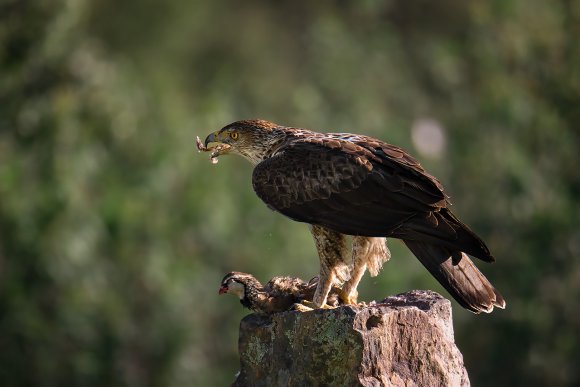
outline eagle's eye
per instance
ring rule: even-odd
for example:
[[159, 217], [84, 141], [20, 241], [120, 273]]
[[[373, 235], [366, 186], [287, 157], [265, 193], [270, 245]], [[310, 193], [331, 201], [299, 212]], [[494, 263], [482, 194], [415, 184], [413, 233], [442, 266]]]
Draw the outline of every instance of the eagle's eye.
[[233, 140], [237, 140], [239, 137], [239, 133], [235, 132], [231, 132], [230, 135], [230, 136]]

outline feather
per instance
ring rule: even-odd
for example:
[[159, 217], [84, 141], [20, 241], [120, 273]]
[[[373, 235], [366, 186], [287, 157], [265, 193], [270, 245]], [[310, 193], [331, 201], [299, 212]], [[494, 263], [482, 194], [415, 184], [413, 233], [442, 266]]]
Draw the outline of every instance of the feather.
[[[502, 296], [476, 267], [466, 254], [450, 250], [444, 247], [425, 242], [404, 240], [405, 244], [429, 271], [462, 306], [471, 311], [477, 313], [483, 312], [490, 313], [494, 307], [505, 308], [505, 301]], [[458, 254], [462, 257], [458, 259], [452, 258], [454, 254]]]

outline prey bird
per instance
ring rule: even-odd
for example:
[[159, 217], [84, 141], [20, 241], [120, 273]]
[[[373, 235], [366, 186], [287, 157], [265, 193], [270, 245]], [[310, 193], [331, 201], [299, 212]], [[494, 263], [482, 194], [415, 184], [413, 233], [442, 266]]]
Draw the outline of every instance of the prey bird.
[[[340, 297], [346, 303], [356, 303], [357, 287], [366, 270], [372, 275], [377, 275], [383, 264], [391, 256], [385, 242], [387, 237], [400, 239], [428, 270], [461, 305], [472, 312], [491, 312], [494, 307], [505, 308], [505, 302], [502, 296], [472, 262], [468, 255], [493, 263], [494, 258], [482, 239], [452, 213], [442, 186], [436, 178], [425, 171], [421, 165], [403, 149], [371, 137], [348, 133], [320, 133], [303, 129], [283, 126], [263, 120], [245, 120], [232, 123], [213, 133], [209, 134], [203, 143], [198, 139], [199, 150], [211, 151], [212, 163], [221, 155], [234, 154], [242, 156], [253, 164], [252, 184], [257, 195], [271, 209], [293, 220], [309, 224], [320, 259], [319, 281], [312, 301], [315, 307], [324, 307], [333, 284], [344, 283]], [[346, 242], [348, 235], [353, 236], [350, 257]]]
[[[301, 311], [302, 301], [311, 302], [314, 296], [318, 280], [314, 278], [307, 283], [299, 278], [293, 277], [285, 277], [281, 276], [272, 278], [264, 287], [252, 274], [240, 272], [230, 272], [223, 277], [219, 290], [219, 294], [230, 294], [239, 298], [241, 304], [247, 308], [258, 314], [267, 315], [286, 311], [295, 308]], [[338, 306], [340, 288], [333, 287], [329, 295], [328, 303], [333, 306]]]

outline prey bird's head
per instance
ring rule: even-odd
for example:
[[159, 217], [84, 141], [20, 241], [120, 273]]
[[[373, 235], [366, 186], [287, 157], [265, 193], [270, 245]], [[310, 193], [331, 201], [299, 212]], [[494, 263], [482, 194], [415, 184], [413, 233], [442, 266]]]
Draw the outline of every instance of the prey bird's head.
[[228, 125], [216, 132], [209, 134], [205, 140], [204, 145], [207, 150], [212, 150], [212, 157], [215, 157], [226, 154], [235, 154], [240, 155], [247, 159], [255, 165], [270, 156], [284, 139], [284, 132], [280, 130], [281, 126], [271, 122], [263, 120], [246, 120], [234, 122]]
[[238, 297], [242, 302], [247, 297], [247, 293], [253, 291], [259, 290], [263, 287], [256, 278], [250, 274], [239, 272], [231, 272], [226, 274], [222, 280], [219, 290], [219, 294], [230, 294]]

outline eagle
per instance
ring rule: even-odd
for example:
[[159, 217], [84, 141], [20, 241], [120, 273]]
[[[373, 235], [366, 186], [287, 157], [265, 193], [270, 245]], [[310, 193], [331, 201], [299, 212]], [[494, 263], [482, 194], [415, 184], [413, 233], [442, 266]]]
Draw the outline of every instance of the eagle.
[[[208, 135], [203, 143], [198, 139], [199, 150], [211, 151], [212, 163], [221, 155], [235, 154], [243, 157], [253, 164], [252, 183], [255, 193], [270, 209], [296, 221], [309, 224], [320, 260], [319, 279], [312, 301], [315, 308], [325, 307], [329, 292], [335, 284], [342, 284], [341, 299], [346, 304], [356, 304], [358, 285], [366, 270], [374, 277], [390, 257], [385, 238], [399, 238], [461, 306], [475, 313], [490, 312], [496, 307], [505, 308], [505, 300], [475, 265], [469, 256], [491, 263], [495, 260], [483, 240], [451, 212], [449, 201], [440, 182], [423, 168], [418, 161], [401, 148], [368, 136], [349, 133], [321, 133], [299, 128], [282, 126], [269, 121], [257, 119], [234, 122]], [[352, 236], [350, 252], [347, 246], [347, 236]]]

